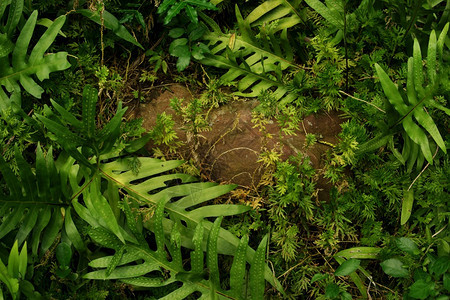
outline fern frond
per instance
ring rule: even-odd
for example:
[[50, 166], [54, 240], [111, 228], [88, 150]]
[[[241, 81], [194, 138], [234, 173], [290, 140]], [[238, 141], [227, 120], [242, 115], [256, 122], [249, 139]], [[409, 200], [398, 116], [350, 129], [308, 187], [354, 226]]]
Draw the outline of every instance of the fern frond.
[[[214, 229], [214, 225], [205, 218], [236, 215], [248, 211], [250, 207], [239, 205], [206, 205], [207, 202], [223, 195], [233, 189], [234, 185], [218, 185], [214, 183], [196, 183], [194, 177], [184, 174], [162, 174], [181, 165], [183, 161], [163, 161], [152, 158], [139, 158], [141, 167], [137, 175], [132, 172], [126, 159], [119, 159], [99, 165], [101, 176], [125, 191], [131, 196], [151, 207], [156, 207], [153, 217], [142, 225], [155, 233], [155, 238], [158, 249], [155, 254], [161, 259], [165, 248], [169, 249], [170, 255], [174, 260], [181, 256], [176, 252], [172, 252], [170, 247], [176, 247], [172, 244], [168, 245], [165, 241], [167, 236], [173, 235], [175, 231], [181, 234], [180, 245], [187, 248], [194, 249], [192, 256], [193, 262], [192, 268], [198, 271], [202, 260], [200, 250], [205, 251], [208, 243], [204, 242]], [[239, 244], [239, 239], [230, 232], [220, 228], [217, 233], [217, 251], [221, 254], [234, 255]], [[85, 207], [80, 204], [74, 205], [79, 215], [87, 221], [96, 222], [95, 217], [87, 212], [94, 210]], [[269, 268], [265, 265], [263, 277], [273, 285], [281, 290], [278, 282], [274, 280]], [[245, 260], [251, 263], [255, 254], [254, 250], [248, 247], [245, 256]], [[112, 232], [107, 230], [114, 241], [114, 247], [119, 247], [122, 243]], [[174, 180], [178, 181], [179, 185], [169, 186], [167, 182], [173, 182]], [[136, 240], [143, 240], [139, 235], [134, 234]], [[137, 228], [135, 223], [129, 228]], [[127, 217], [128, 222], [135, 218]], [[127, 239], [127, 246], [132, 240]], [[164, 212], [168, 212], [168, 216], [164, 216]], [[164, 232], [164, 238], [159, 232]], [[161, 202], [165, 203], [161, 209]], [[106, 230], [105, 225], [100, 227]], [[162, 219], [158, 221], [160, 214]], [[133, 229], [134, 233], [139, 232]]]
[[[420, 46], [416, 38], [414, 41], [413, 56], [408, 59], [408, 68], [406, 88], [406, 97], [407, 101], [405, 101], [397, 87], [382, 68], [376, 63], [375, 68], [384, 92], [390, 103], [400, 117], [396, 124], [402, 124], [404, 132], [403, 137], [404, 142], [401, 161], [406, 161], [409, 173], [415, 164], [418, 170], [420, 170], [425, 160], [432, 165], [434, 157], [430, 145], [433, 141], [444, 153], [447, 153], [445, 143], [433, 119], [425, 109], [428, 104], [446, 112], [446, 110], [434, 105], [433, 95], [440, 83], [439, 72], [446, 72], [441, 67], [442, 61], [443, 43], [438, 42], [445, 39], [449, 28], [449, 23], [447, 23], [440, 35], [437, 42], [434, 30], [431, 32], [429, 40], [427, 62], [427, 70], [424, 70]], [[361, 148], [374, 150], [373, 146], [380, 145], [377, 141], [387, 143], [388, 139], [387, 135], [381, 136], [381, 135], [361, 146]], [[428, 85], [424, 87], [425, 75], [428, 75]]]
[[[95, 124], [96, 112], [96, 104], [98, 100], [98, 90], [88, 85], [83, 88], [82, 109], [82, 121], [78, 119], [54, 101], [51, 101], [56, 110], [60, 113], [62, 119], [58, 122], [38, 114], [36, 116], [46, 127], [56, 135], [59, 143], [65, 151], [78, 161], [89, 167], [93, 167], [89, 160], [95, 153], [98, 159], [102, 155], [111, 155], [114, 146], [120, 136], [120, 126], [122, 118], [127, 108], [122, 108], [122, 104], [120, 101], [116, 113], [110, 121], [100, 130], [97, 129]], [[67, 125], [73, 126], [73, 130], [69, 129]]]
[[[69, 238], [74, 240], [74, 245], [79, 251], [83, 251], [85, 247], [72, 220], [70, 209], [65, 210], [70, 203], [67, 195], [71, 189], [67, 180], [76, 182], [77, 168], [73, 166], [74, 160], [64, 160], [63, 155], [57, 164], [64, 166], [58, 171], [56, 167], [51, 148], [45, 156], [39, 146], [37, 150], [35, 172], [25, 160], [16, 147], [15, 156], [19, 170], [19, 178], [16, 177], [2, 157], [0, 157], [0, 171], [9, 189], [9, 193], [0, 193], [0, 218], [2, 222], [0, 226], [0, 239], [9, 234], [14, 234], [19, 245], [28, 239], [33, 255], [44, 254], [51, 246], [64, 227]], [[63, 216], [63, 211], [66, 217]]]
[[288, 89], [282, 81], [282, 71], [289, 69], [295, 70], [300, 68], [293, 60], [293, 53], [287, 37], [287, 31], [285, 28], [280, 34], [271, 32], [268, 33], [262, 32], [260, 42], [255, 38], [248, 21], [243, 19], [237, 6], [236, 7], [236, 15], [241, 35], [223, 33], [215, 22], [207, 16], [202, 15], [203, 20], [210, 26], [211, 30], [202, 37], [208, 41], [211, 52], [201, 62], [205, 64], [229, 70], [221, 77], [221, 81], [225, 83], [236, 81], [239, 92], [235, 94], [246, 97], [256, 97], [263, 91], [270, 89], [275, 89], [274, 96], [276, 99], [286, 103], [292, 101], [295, 97], [288, 93]]
[[301, 13], [298, 9], [299, 5], [302, 2], [299, 0], [290, 1], [284, 0], [272, 0], [270, 1], [266, 1], [261, 4], [252, 11], [245, 19], [248, 24], [253, 27], [271, 23], [272, 22], [276, 22], [276, 26], [273, 28], [274, 32], [290, 28], [298, 24], [304, 20], [306, 16]]
[[335, 1], [325, 1], [325, 4], [318, 0], [304, 0], [308, 5], [318, 13], [333, 26], [338, 30], [344, 30], [344, 7], [343, 3], [339, 0]]
[[[218, 254], [222, 217], [217, 218], [207, 234], [206, 261], [206, 267], [203, 259], [205, 226], [204, 220], [197, 224], [193, 239], [194, 249], [191, 253], [191, 270], [186, 270], [182, 260], [181, 251], [181, 245], [171, 242], [165, 233], [163, 224], [165, 207], [170, 198], [166, 197], [159, 201], [152, 219], [153, 227], [157, 249], [152, 251], [147, 244], [132, 244], [128, 243], [122, 246], [120, 241], [112, 234], [103, 228], [89, 229], [89, 235], [102, 246], [116, 250], [116, 255], [103, 257], [94, 260], [89, 263], [90, 267], [100, 269], [89, 273], [83, 276], [88, 279], [118, 279], [125, 283], [141, 287], [161, 287], [177, 282], [182, 284], [179, 288], [160, 299], [184, 299], [195, 292], [200, 292], [203, 297], [212, 297], [240, 299], [247, 299], [246, 293], [242, 289], [237, 289], [234, 283], [231, 290], [225, 290], [221, 287], [219, 279]], [[255, 299], [260, 299], [255, 295], [263, 295], [265, 286], [264, 276], [265, 266], [265, 249], [267, 241], [267, 236], [261, 243], [257, 250], [249, 271], [252, 280], [248, 289]], [[246, 270], [246, 264], [245, 254], [248, 248], [247, 243], [249, 239], [243, 238], [238, 249], [238, 253], [233, 262], [233, 270], [239, 269], [239, 272], [232, 272], [230, 282], [239, 282], [242, 286]], [[112, 264], [118, 266], [108, 274], [108, 270]], [[178, 226], [174, 226], [171, 230], [183, 234], [178, 231]], [[132, 223], [135, 223], [134, 219], [126, 219]], [[136, 224], [131, 224], [132, 228]]]
[[[56, 19], [45, 32], [28, 55], [28, 51], [36, 23], [38, 14], [35, 10], [30, 16], [21, 30], [15, 44], [11, 41], [11, 36], [22, 14], [23, 0], [21, 6], [18, 1], [12, 1], [6, 26], [0, 26], [0, 111], [7, 109], [13, 102], [20, 107], [20, 86], [36, 98], [40, 98], [44, 91], [33, 78], [35, 75], [40, 82], [49, 78], [49, 74], [56, 71], [64, 70], [70, 67], [66, 52], [62, 52], [47, 54], [45, 53], [53, 42], [65, 21], [65, 16], [61, 16]], [[5, 87], [7, 92], [12, 94], [12, 96], [8, 96], [4, 89]]]

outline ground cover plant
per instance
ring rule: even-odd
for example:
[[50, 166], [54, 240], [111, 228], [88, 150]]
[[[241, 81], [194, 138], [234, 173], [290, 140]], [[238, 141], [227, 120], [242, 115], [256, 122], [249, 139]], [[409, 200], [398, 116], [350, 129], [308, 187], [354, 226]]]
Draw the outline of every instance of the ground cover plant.
[[[0, 11], [0, 299], [418, 299], [448, 299], [450, 292], [449, 163], [450, 27], [450, 0], [431, 1], [349, 0], [271, 0], [259, 1], [211, 0], [81, 0], [77, 1], [1, 0]], [[312, 124], [317, 116], [338, 120], [332, 139], [325, 138], [326, 127]], [[233, 151], [247, 151], [243, 169], [229, 167]], [[226, 182], [217, 182], [213, 170], [219, 168], [235, 171]], [[246, 173], [253, 158], [252, 184], [238, 180], [240, 175]], [[144, 109], [154, 114], [151, 120], [135, 118]], [[239, 132], [254, 132], [255, 139], [239, 138]], [[155, 113], [157, 105], [165, 105], [160, 114]], [[232, 143], [218, 155], [215, 150]]]

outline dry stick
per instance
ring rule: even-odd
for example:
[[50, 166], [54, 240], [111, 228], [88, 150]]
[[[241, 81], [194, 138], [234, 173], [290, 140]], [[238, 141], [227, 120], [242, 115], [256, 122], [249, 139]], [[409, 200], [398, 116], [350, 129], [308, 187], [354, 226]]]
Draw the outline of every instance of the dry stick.
[[218, 143], [221, 140], [227, 135], [237, 128], [237, 127], [239, 123], [240, 113], [239, 113], [235, 120], [234, 120], [232, 128], [230, 129], [220, 136], [208, 150], [205, 156], [206, 158], [209, 154]]
[[368, 288], [367, 286], [366, 293], [369, 300], [372, 300], [372, 298], [370, 294], [370, 289], [372, 282], [373, 281], [369, 281]]
[[[410, 186], [409, 185], [408, 191], [411, 189], [414, 184], [422, 174], [428, 167], [430, 164], [430, 162], [427, 163], [427, 164], [417, 176], [413, 181]], [[439, 148], [439, 145], [438, 147], [437, 145], [436, 150], [432, 158], [434, 161], [434, 159], [438, 152]]]
[[[276, 281], [277, 279], [275, 275], [275, 272], [273, 263], [269, 260], [267, 258], [267, 260], [271, 267], [272, 271], [272, 277], [274, 281], [275, 286], [277, 289], [276, 284], [277, 286]], [[269, 250], [269, 247], [267, 247], [267, 252], [266, 256], [268, 257], [269, 253], [268, 254]]]
[[290, 268], [282, 274], [281, 275], [276, 278], [279, 279], [282, 277], [283, 277], [288, 274], [293, 270], [302, 264], [303, 264], [306, 259], [306, 258], [302, 260], [299, 263], [294, 266]]
[[385, 289], [390, 291], [392, 293], [396, 293], [394, 291], [386, 286], [383, 285], [379, 283], [377, 283], [377, 285]]
[[353, 96], [345, 92], [340, 90], [339, 92], [349, 97], [358, 101], [360, 101], [370, 105], [374, 107], [378, 110], [384, 113], [386, 113], [385, 111], [372, 103], [367, 101]]
[[211, 170], [213, 170], [213, 168], [218, 159], [222, 156], [230, 152], [238, 150], [248, 150], [255, 153], [257, 156], [259, 153], [253, 149], [246, 147], [237, 147], [228, 150], [222, 153], [216, 158], [211, 166]]
[[306, 136], [308, 134], [305, 127], [304, 122], [303, 120], [301, 121], [303, 129], [305, 133]]
[[329, 262], [320, 251], [316, 248], [314, 248], [323, 259], [325, 262], [333, 272], [334, 274], [335, 270], [331, 265]]

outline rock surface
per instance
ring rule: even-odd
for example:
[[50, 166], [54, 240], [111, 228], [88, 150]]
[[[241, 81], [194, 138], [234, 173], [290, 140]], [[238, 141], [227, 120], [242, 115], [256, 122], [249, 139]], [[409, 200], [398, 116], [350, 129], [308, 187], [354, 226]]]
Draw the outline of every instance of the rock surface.
[[[251, 113], [253, 108], [258, 105], [257, 100], [235, 101], [231, 103], [210, 111], [208, 118], [211, 130], [202, 132], [196, 137], [186, 133], [183, 127], [183, 119], [174, 112], [170, 105], [170, 100], [175, 97], [184, 98], [187, 102], [194, 97], [186, 87], [177, 84], [170, 86], [153, 99], [148, 99], [146, 103], [141, 103], [134, 112], [134, 117], [140, 117], [144, 119], [143, 126], [150, 131], [156, 123], [156, 116], [164, 112], [171, 115], [175, 122], [175, 130], [179, 138], [185, 144], [179, 149], [185, 158], [192, 158], [201, 165], [208, 178], [219, 182], [234, 183], [244, 187], [253, 188], [257, 187], [264, 170], [263, 164], [258, 161], [263, 145], [267, 150], [274, 149], [281, 150], [283, 159], [301, 152], [307, 155], [316, 169], [323, 167], [321, 157], [331, 147], [321, 143], [317, 143], [306, 151], [303, 150], [305, 139], [305, 132], [319, 135], [321, 141], [336, 144], [337, 136], [341, 129], [340, 124], [342, 120], [338, 117], [337, 113], [312, 115], [305, 118], [300, 126], [301, 130], [297, 131], [295, 136], [287, 136], [280, 133], [280, 129], [275, 120], [266, 125], [267, 132], [273, 135], [273, 139], [264, 139], [262, 134], [251, 121]], [[317, 188], [324, 190], [319, 194], [319, 198], [327, 198], [327, 191], [330, 187], [327, 181], [318, 179]], [[155, 146], [150, 143], [147, 148]]]

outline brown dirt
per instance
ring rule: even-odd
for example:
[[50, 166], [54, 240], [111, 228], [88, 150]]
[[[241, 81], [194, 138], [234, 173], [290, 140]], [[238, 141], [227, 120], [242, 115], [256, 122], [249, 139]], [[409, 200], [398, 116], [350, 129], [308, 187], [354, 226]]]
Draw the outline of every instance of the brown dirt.
[[[333, 144], [337, 142], [337, 135], [341, 129], [340, 125], [342, 121], [336, 113], [312, 115], [305, 118], [300, 126], [301, 130], [297, 131], [295, 136], [286, 136], [280, 133], [280, 129], [276, 121], [266, 125], [267, 132], [273, 135], [273, 139], [263, 139], [262, 134], [251, 121], [251, 111], [258, 104], [256, 100], [235, 101], [210, 112], [208, 120], [210, 124], [211, 130], [202, 132], [196, 137], [186, 133], [183, 129], [183, 120], [170, 107], [170, 100], [175, 97], [191, 100], [193, 96], [187, 88], [174, 83], [164, 90], [156, 97], [140, 104], [134, 111], [134, 117], [140, 117], [144, 119], [143, 126], [147, 129], [152, 129], [156, 122], [156, 116], [164, 112], [171, 114], [176, 124], [174, 128], [179, 138], [184, 144], [179, 150], [185, 158], [191, 158], [199, 164], [209, 179], [221, 182], [234, 183], [244, 187], [256, 188], [264, 171], [264, 166], [258, 160], [262, 147], [281, 150], [283, 159], [301, 152], [307, 155], [316, 169], [323, 168], [321, 157], [331, 146], [318, 143], [305, 152], [303, 148], [305, 137], [305, 132], [320, 135], [320, 140]], [[331, 186], [323, 178], [318, 180], [317, 187], [323, 191], [319, 195], [320, 200], [326, 200]], [[148, 146], [150, 150], [153, 146], [151, 142]]]

